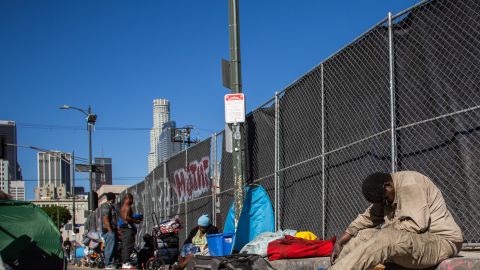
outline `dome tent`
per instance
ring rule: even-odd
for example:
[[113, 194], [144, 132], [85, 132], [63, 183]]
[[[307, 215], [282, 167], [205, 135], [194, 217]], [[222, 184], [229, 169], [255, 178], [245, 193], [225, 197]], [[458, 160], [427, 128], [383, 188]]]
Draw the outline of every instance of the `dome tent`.
[[234, 250], [239, 251], [248, 243], [261, 233], [268, 232], [274, 232], [275, 228], [274, 217], [274, 212], [271, 201], [267, 192], [261, 185], [248, 185], [245, 189], [245, 193], [244, 202], [238, 225], [237, 232], [235, 232], [234, 218], [235, 220], [234, 206], [233, 201], [226, 218], [224, 229], [224, 233], [235, 233], [235, 237]]
[[61, 244], [61, 236], [59, 231], [53, 222], [43, 210], [29, 202], [10, 200], [0, 200], [0, 254], [4, 264], [9, 266], [14, 269], [63, 269], [64, 264], [63, 257], [63, 250]]

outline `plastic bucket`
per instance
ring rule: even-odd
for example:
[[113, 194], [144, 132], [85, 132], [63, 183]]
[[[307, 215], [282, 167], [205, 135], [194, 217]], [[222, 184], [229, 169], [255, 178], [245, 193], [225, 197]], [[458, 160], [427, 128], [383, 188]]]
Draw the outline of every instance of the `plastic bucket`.
[[207, 236], [207, 240], [209, 252], [211, 256], [223, 256], [223, 234], [208, 234]]
[[75, 253], [76, 258], [82, 258], [86, 255], [84, 255], [84, 251], [85, 247], [77, 247]]
[[234, 233], [226, 233], [224, 234], [223, 235], [223, 256], [229, 255], [232, 253], [234, 241]]

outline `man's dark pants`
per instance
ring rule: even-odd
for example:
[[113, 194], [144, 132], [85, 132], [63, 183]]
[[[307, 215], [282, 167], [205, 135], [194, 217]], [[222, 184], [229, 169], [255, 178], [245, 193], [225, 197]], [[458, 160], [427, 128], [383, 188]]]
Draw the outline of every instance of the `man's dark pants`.
[[122, 263], [126, 263], [129, 262], [130, 255], [131, 255], [134, 249], [135, 239], [135, 233], [133, 229], [129, 228], [121, 228], [122, 244]]
[[67, 260], [70, 261], [70, 248], [66, 248], [66, 250], [65, 250], [67, 254]]

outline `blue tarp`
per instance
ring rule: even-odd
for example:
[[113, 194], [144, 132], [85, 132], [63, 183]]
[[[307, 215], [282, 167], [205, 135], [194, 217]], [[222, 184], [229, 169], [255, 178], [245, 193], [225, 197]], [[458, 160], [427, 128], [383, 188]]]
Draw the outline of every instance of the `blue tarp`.
[[[266, 191], [262, 186], [255, 185], [246, 187], [244, 203], [238, 226], [238, 229], [235, 238], [235, 242], [234, 249], [239, 251], [244, 246], [260, 234], [266, 232], [274, 232], [275, 228], [274, 221], [274, 213], [271, 201]], [[225, 222], [224, 233], [235, 233], [234, 222], [235, 216], [233, 203], [232, 203]]]

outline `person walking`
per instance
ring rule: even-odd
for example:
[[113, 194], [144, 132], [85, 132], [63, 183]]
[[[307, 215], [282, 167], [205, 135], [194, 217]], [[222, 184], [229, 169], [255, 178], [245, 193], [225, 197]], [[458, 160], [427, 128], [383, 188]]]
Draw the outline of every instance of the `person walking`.
[[106, 194], [107, 202], [101, 205], [100, 212], [101, 210], [102, 226], [102, 236], [105, 242], [104, 252], [105, 260], [105, 269], [115, 269], [113, 254], [115, 253], [117, 240], [117, 212], [114, 205], [116, 197], [114, 193], [110, 192]]
[[68, 237], [63, 242], [63, 244], [62, 244], [67, 256], [65, 257], [67, 257], [67, 261], [70, 262], [70, 257], [71, 249], [72, 245]]
[[121, 220], [120, 231], [122, 247], [122, 269], [131, 269], [135, 267], [130, 260], [130, 256], [134, 249], [136, 232], [137, 232], [135, 224], [141, 223], [142, 219], [133, 217], [133, 211], [132, 207], [134, 203], [133, 195], [131, 193], [127, 193], [123, 199], [121, 205], [120, 214]]

